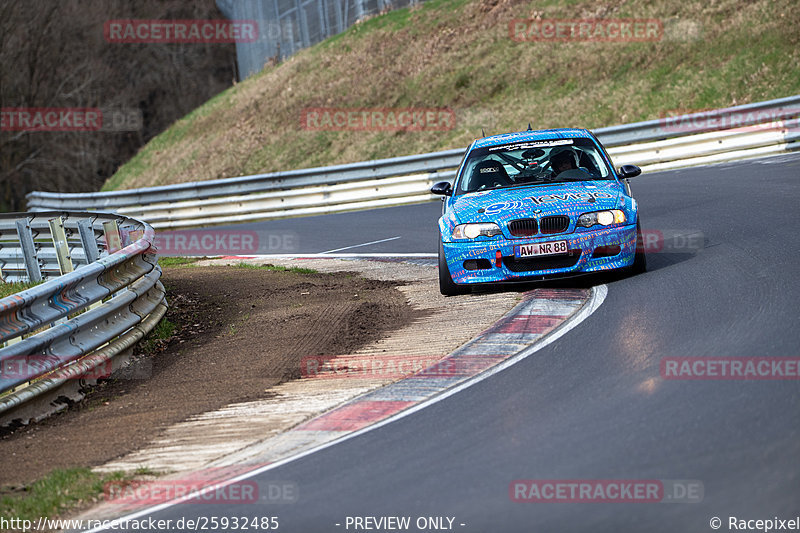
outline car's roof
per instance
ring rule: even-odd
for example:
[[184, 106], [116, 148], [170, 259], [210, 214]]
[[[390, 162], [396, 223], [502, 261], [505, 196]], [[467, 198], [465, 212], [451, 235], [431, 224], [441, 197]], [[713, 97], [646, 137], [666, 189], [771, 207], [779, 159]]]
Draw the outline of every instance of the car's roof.
[[472, 148], [480, 148], [490, 146], [495, 146], [510, 143], [532, 141], [542, 141], [554, 139], [577, 138], [591, 138], [589, 131], [584, 129], [551, 129], [547, 130], [527, 131], [494, 135], [476, 140]]

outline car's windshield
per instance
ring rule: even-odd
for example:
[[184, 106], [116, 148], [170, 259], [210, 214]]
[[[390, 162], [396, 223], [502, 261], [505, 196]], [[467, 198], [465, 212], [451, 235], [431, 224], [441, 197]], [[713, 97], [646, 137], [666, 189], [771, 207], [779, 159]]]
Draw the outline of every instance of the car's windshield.
[[461, 169], [456, 194], [466, 193], [495, 188], [577, 181], [613, 179], [608, 166], [594, 142], [587, 138], [521, 142], [475, 149], [470, 153]]

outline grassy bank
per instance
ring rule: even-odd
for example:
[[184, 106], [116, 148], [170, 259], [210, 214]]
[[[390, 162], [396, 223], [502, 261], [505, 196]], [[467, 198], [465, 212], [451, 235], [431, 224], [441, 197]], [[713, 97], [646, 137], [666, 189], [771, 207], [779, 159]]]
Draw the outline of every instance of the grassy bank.
[[[136, 477], [123, 473], [99, 474], [87, 468], [72, 468], [70, 469], [57, 469], [28, 486], [15, 488], [7, 487], [0, 488], [0, 514], [7, 519], [27, 520], [36, 524], [40, 517], [52, 519], [66, 516], [75, 511], [103, 501], [106, 484], [127, 481]], [[151, 472], [142, 470], [135, 475], [147, 475]]]
[[[412, 9], [397, 10], [366, 21], [239, 84], [201, 106], [148, 144], [106, 183], [104, 190], [149, 186], [341, 163], [464, 147], [484, 129], [488, 133], [524, 130], [530, 120], [535, 128], [569, 126], [592, 128], [656, 118], [666, 110], [715, 108], [792, 95], [800, 93], [800, 10], [789, 0], [728, 0], [675, 2], [554, 0], [533, 2], [506, 0], [431, 0]], [[338, 108], [420, 108], [447, 107], [455, 110], [456, 126], [448, 131], [314, 131], [301, 127], [302, 110], [315, 107]], [[508, 35], [511, 19], [659, 19], [664, 35], [652, 42], [517, 42]]]

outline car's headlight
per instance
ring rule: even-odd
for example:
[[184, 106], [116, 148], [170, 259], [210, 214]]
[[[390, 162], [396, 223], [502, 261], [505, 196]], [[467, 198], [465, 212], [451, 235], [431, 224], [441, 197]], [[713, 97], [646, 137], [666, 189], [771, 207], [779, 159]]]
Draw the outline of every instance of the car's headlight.
[[597, 224], [605, 226], [609, 226], [613, 224], [622, 224], [626, 222], [626, 217], [623, 211], [614, 209], [616, 210], [601, 211], [586, 213], [582, 214], [578, 219], [578, 225], [585, 227], [590, 227]]
[[498, 225], [494, 223], [473, 223], [471, 224], [461, 224], [456, 226], [453, 231], [452, 236], [453, 239], [474, 239], [480, 236], [491, 237], [502, 234]]

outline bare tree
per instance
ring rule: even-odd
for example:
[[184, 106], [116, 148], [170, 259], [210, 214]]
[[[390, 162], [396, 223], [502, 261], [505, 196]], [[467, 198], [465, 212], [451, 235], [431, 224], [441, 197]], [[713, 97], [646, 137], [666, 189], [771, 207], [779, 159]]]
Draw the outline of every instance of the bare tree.
[[0, 0], [0, 108], [113, 108], [139, 111], [144, 120], [140, 130], [119, 132], [95, 131], [47, 132], [0, 130], [0, 210], [23, 210], [25, 194], [33, 190], [70, 192], [95, 190], [146, 142], [181, 117], [232, 83], [235, 48], [230, 44], [123, 44], [106, 42], [103, 36], [104, 22], [114, 19], [222, 19], [213, 0], [186, 3], [181, 0], [140, 0], [133, 2], [118, 0]]

